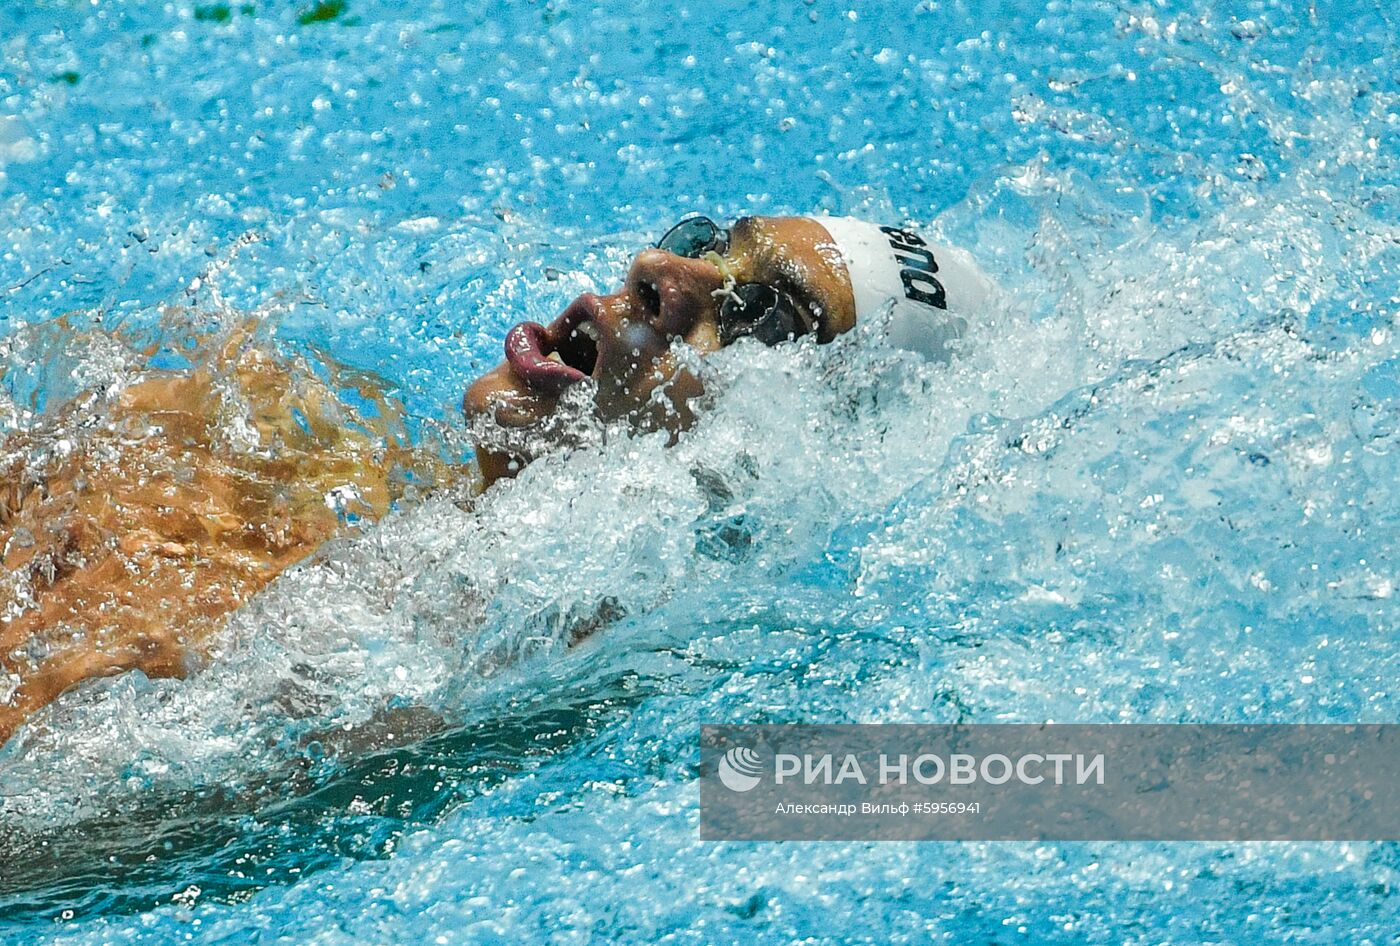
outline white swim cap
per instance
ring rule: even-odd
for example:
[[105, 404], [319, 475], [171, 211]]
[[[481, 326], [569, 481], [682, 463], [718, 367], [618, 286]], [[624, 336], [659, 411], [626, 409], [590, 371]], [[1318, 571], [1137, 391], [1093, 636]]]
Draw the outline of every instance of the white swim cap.
[[946, 361], [952, 356], [947, 343], [961, 337], [968, 327], [967, 317], [985, 309], [993, 293], [993, 284], [964, 249], [930, 243], [911, 230], [884, 226], [848, 217], [814, 217], [827, 231], [846, 264], [854, 295], [857, 321], [877, 317], [888, 307], [887, 338], [893, 346], [920, 353], [929, 359]]

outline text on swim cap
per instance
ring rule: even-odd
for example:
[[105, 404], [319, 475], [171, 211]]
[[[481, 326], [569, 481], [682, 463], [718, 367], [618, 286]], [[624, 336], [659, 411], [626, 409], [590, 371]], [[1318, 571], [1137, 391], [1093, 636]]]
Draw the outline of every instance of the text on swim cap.
[[925, 242], [918, 234], [895, 227], [881, 226], [880, 230], [886, 235], [897, 261], [901, 266], [900, 275], [906, 298], [940, 309], [946, 309], [946, 295], [943, 285], [934, 275], [939, 269], [937, 262]]

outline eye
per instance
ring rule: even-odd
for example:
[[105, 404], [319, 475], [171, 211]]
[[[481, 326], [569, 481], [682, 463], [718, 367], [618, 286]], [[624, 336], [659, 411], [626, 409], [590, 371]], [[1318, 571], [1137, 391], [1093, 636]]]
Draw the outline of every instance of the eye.
[[769, 346], [806, 334], [811, 329], [789, 295], [763, 283], [740, 284], [721, 305], [719, 315], [721, 344], [727, 345], [744, 336], [751, 336]]

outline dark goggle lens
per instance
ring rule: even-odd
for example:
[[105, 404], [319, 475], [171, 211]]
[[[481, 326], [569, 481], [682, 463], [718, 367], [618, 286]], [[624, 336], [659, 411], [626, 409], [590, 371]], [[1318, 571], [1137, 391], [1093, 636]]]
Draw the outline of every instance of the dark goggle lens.
[[656, 244], [657, 248], [681, 257], [696, 259], [711, 251], [722, 253], [728, 249], [728, 235], [711, 220], [702, 216], [696, 216], [682, 221], [670, 229]]
[[733, 295], [726, 298], [719, 309], [720, 344], [727, 345], [742, 337], [751, 336], [769, 346], [801, 336], [809, 330], [789, 295], [763, 283], [747, 283], [735, 287]]

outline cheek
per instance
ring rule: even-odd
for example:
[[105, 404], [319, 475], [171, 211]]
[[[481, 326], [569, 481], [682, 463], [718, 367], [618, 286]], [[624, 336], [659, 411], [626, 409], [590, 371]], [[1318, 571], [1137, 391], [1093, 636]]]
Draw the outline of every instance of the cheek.
[[666, 351], [667, 345], [664, 335], [645, 323], [638, 321], [630, 321], [619, 334], [623, 348], [630, 359], [636, 362], [639, 369], [662, 355]]
[[706, 320], [713, 321], [717, 303], [711, 293], [719, 284], [717, 276], [715, 280], [703, 281], [694, 278], [663, 285], [662, 294], [662, 305], [658, 328], [668, 337], [689, 335], [697, 325]]
[[686, 343], [702, 354], [709, 354], [718, 350], [721, 346], [718, 323], [717, 313], [710, 313], [695, 323], [685, 337]]
[[637, 421], [653, 430], [663, 428], [677, 433], [690, 427], [696, 419], [690, 404], [704, 392], [700, 379], [689, 370], [677, 364], [674, 356], [669, 355], [657, 361], [651, 370], [639, 375], [629, 390], [629, 399]]
[[663, 358], [669, 347], [664, 336], [654, 328], [643, 322], [633, 320], [623, 325], [618, 332], [615, 343], [607, 346], [600, 354], [604, 369], [604, 379], [610, 378], [613, 384], [620, 388], [632, 388], [645, 381], [655, 371], [658, 361]]

